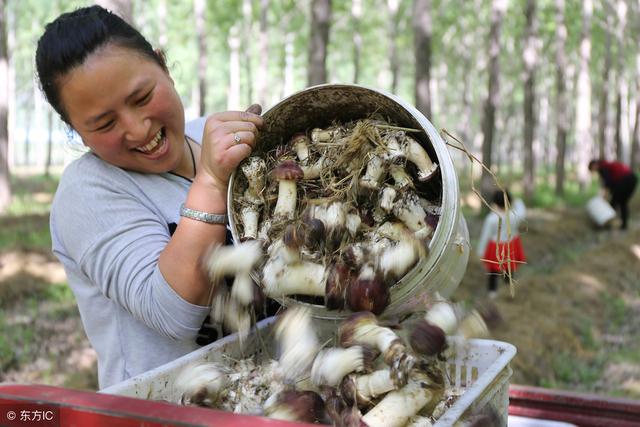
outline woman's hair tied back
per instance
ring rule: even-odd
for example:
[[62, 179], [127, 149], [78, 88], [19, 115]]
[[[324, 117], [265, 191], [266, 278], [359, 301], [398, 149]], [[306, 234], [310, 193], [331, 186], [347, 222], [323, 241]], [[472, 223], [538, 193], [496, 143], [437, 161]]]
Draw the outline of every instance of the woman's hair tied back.
[[44, 32], [38, 41], [35, 60], [37, 73], [41, 88], [47, 100], [65, 122], [69, 124], [69, 120], [60, 101], [59, 80], [76, 67], [82, 65], [89, 55], [109, 44], [114, 44], [121, 47], [130, 49], [154, 61], [165, 70], [167, 70], [164, 58], [161, 54], [156, 53], [151, 45], [138, 30], [117, 15], [97, 5], [93, 5], [62, 14], [53, 21], [47, 24]]

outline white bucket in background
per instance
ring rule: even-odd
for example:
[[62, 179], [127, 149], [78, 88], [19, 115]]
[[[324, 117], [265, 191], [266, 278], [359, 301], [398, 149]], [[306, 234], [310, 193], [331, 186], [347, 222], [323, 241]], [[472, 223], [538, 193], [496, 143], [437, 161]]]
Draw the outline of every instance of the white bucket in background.
[[592, 198], [587, 202], [586, 209], [589, 217], [597, 226], [602, 227], [609, 225], [616, 217], [616, 212], [608, 202], [601, 196], [597, 195]]

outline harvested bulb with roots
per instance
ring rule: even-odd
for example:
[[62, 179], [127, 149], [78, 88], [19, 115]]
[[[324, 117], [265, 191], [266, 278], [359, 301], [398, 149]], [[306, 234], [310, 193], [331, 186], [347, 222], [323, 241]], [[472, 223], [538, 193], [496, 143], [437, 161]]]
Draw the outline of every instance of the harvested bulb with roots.
[[413, 367], [415, 359], [408, 351], [403, 341], [395, 332], [388, 328], [379, 325], [376, 316], [370, 312], [359, 312], [353, 314], [342, 323], [338, 330], [338, 339], [342, 347], [349, 347], [355, 345], [363, 345], [368, 346], [380, 351], [386, 364], [391, 367], [391, 376], [393, 381], [397, 384], [405, 384], [409, 373]]
[[[180, 403], [262, 415], [282, 420], [311, 423], [331, 423], [338, 426], [428, 426], [445, 412], [460, 390], [452, 381], [445, 381], [453, 372], [443, 359], [450, 356], [445, 330], [466, 338], [482, 333], [499, 315], [494, 307], [483, 305], [464, 311], [461, 306], [439, 300], [430, 306], [425, 315], [418, 313], [391, 328], [383, 325], [372, 312], [354, 313], [337, 325], [337, 336], [318, 333], [308, 307], [294, 306], [287, 309], [274, 321], [273, 328], [278, 360], [266, 360], [263, 370], [241, 360], [234, 364], [250, 366], [249, 373], [211, 363], [191, 365], [180, 373], [173, 385], [174, 394]], [[259, 377], [252, 388], [239, 378]], [[458, 337], [452, 338], [452, 351], [459, 352]], [[330, 343], [340, 346], [322, 348]]]
[[354, 346], [349, 348], [331, 348], [323, 350], [315, 357], [311, 372], [311, 376], [312, 382], [316, 385], [326, 385], [335, 387], [341, 382], [343, 377], [349, 373], [356, 372], [371, 371], [374, 356], [378, 356], [371, 349], [361, 346]]
[[441, 328], [430, 323], [425, 320], [419, 320], [414, 327], [409, 338], [412, 349], [418, 354], [429, 356], [434, 356], [442, 352], [446, 344], [446, 337], [444, 332]]
[[405, 386], [397, 390], [391, 391], [375, 406], [362, 417], [362, 421], [369, 427], [402, 427], [425, 406], [431, 402], [434, 398], [433, 386], [427, 376], [423, 374], [418, 374], [410, 378]]
[[275, 337], [279, 350], [279, 373], [285, 382], [294, 382], [305, 375], [309, 370], [319, 349], [319, 344], [315, 330], [312, 325], [312, 321], [309, 309], [300, 306], [287, 309], [278, 320], [275, 329]]
[[179, 403], [189, 406], [198, 406], [215, 408], [221, 393], [228, 384], [229, 380], [228, 374], [220, 365], [213, 363], [200, 363], [202, 364], [189, 365], [182, 370], [173, 383], [173, 389]]
[[[441, 206], [442, 182], [437, 173], [438, 167], [422, 144], [428, 137], [377, 119], [369, 118], [346, 123], [337, 123], [325, 129], [294, 129], [290, 140], [284, 144], [268, 141], [241, 165], [242, 175], [233, 181], [232, 193], [235, 204], [232, 215], [240, 227], [239, 238], [243, 240], [259, 239], [269, 255], [256, 268], [266, 295], [276, 299], [292, 298], [321, 305], [323, 298], [328, 310], [371, 310], [377, 314], [383, 312], [390, 303], [394, 285], [428, 256], [428, 248], [439, 219], [439, 211], [431, 209], [427, 212], [423, 206], [436, 207]], [[280, 249], [290, 226], [300, 235], [294, 248]], [[404, 230], [384, 237], [375, 232], [386, 222]], [[338, 265], [348, 265], [349, 273], [337, 287], [333, 276]], [[356, 246], [363, 248], [360, 259], [354, 258]], [[287, 255], [294, 251], [298, 253], [297, 260]]]
[[317, 423], [324, 419], [324, 403], [319, 394], [313, 391], [285, 390], [276, 395], [266, 407], [264, 413], [267, 417], [287, 421], [309, 423]]
[[[257, 265], [263, 254], [261, 243], [249, 240], [237, 245], [213, 245], [208, 252], [205, 262], [208, 273], [214, 287], [214, 302], [211, 309], [211, 317], [218, 320], [229, 330], [240, 333], [241, 340], [247, 335], [251, 325], [251, 312], [254, 307], [259, 307], [263, 300], [262, 292], [256, 285], [250, 275], [253, 268]], [[231, 292], [227, 292], [222, 278], [234, 276]]]

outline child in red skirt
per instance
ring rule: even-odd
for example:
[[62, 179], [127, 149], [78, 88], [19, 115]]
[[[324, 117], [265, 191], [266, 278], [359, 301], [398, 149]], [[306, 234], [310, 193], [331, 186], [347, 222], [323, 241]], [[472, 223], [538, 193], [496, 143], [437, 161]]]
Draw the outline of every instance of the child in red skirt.
[[[478, 252], [488, 273], [488, 289], [490, 298], [495, 298], [498, 282], [498, 276], [501, 275], [506, 278], [505, 273], [510, 271], [512, 273], [516, 271], [521, 263], [527, 260], [525, 255], [518, 230], [521, 223], [526, 218], [526, 208], [522, 200], [518, 199], [512, 202], [509, 192], [496, 191], [492, 198], [492, 206], [496, 210], [489, 213], [485, 219], [478, 245]], [[507, 214], [505, 206], [505, 196], [509, 202], [510, 208]], [[507, 227], [507, 215], [509, 219], [509, 227]]]

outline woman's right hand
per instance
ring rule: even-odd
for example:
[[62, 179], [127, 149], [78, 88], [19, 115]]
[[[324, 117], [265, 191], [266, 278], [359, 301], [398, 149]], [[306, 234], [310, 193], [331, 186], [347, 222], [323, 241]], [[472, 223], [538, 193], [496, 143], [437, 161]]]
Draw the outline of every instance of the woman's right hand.
[[254, 103], [247, 111], [228, 111], [213, 114], [207, 118], [204, 129], [201, 154], [198, 174], [206, 174], [205, 178], [211, 180], [211, 185], [225, 191], [230, 176], [242, 160], [249, 156], [255, 147], [259, 131], [264, 122], [260, 115], [261, 107]]

